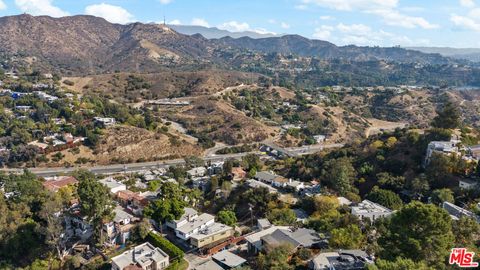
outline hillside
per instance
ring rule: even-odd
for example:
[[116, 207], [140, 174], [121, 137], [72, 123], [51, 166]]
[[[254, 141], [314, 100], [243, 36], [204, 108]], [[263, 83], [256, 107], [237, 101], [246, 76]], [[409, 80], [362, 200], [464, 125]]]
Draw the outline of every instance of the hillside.
[[297, 35], [287, 35], [280, 37], [276, 37], [256, 39], [248, 37], [244, 37], [236, 39], [227, 37], [214, 41], [223, 46], [232, 46], [237, 48], [248, 49], [268, 53], [272, 53], [293, 54], [303, 56], [314, 56], [325, 59], [346, 59], [354, 61], [386, 60], [404, 63], [441, 64], [447, 64], [455, 62], [438, 54], [424, 53], [417, 51], [409, 50], [397, 47], [385, 48], [379, 47], [337, 46], [327, 41], [313, 40]]
[[78, 16], [55, 18], [44, 16], [19, 15], [0, 18], [0, 43], [3, 45], [1, 51], [5, 56], [31, 57], [34, 66], [46, 69], [51, 68], [63, 73], [73, 72], [77, 74], [113, 72], [117, 70], [124, 71], [156, 71], [169, 68], [198, 69], [207, 66], [220, 66], [224, 68], [241, 68], [242, 63], [231, 62], [240, 54], [254, 62], [256, 57], [255, 53], [266, 53], [289, 54], [312, 57], [329, 60], [334, 59], [342, 59], [350, 61], [362, 61], [383, 60], [401, 62], [414, 62], [424, 64], [449, 64], [453, 61], [438, 54], [429, 54], [397, 48], [360, 47], [354, 46], [339, 47], [326, 41], [312, 40], [296, 35], [255, 39], [244, 37], [236, 39], [230, 37], [214, 40], [207, 39], [198, 34], [191, 36], [181, 34], [164, 25], [135, 23], [127, 25], [112, 24], [103, 19], [90, 16]]

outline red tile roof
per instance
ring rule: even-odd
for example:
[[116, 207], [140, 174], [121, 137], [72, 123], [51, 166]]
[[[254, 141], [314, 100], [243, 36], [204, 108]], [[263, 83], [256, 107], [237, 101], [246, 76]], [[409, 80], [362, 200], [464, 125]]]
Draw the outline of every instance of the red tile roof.
[[60, 189], [64, 187], [78, 183], [78, 181], [75, 177], [69, 176], [64, 176], [60, 177], [56, 178], [58, 179], [50, 180], [43, 182], [43, 186], [48, 190], [53, 191], [51, 192], [56, 192]]

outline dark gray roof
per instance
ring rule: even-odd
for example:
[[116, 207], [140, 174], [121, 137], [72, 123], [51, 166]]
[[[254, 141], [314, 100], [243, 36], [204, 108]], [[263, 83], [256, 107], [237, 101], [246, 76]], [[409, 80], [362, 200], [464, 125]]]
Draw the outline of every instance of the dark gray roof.
[[254, 177], [254, 178], [259, 180], [261, 181], [265, 181], [270, 182], [274, 180], [277, 176], [277, 175], [267, 172], [261, 171], [263, 172], [257, 172]]
[[239, 256], [227, 250], [225, 250], [216, 254], [212, 257], [214, 261], [215, 261], [221, 265], [224, 265], [230, 268], [234, 268], [242, 265], [242, 264], [246, 263], [246, 260]]
[[273, 246], [288, 243], [292, 244], [295, 247], [301, 246], [306, 247], [310, 247], [317, 243], [318, 243], [322, 240], [319, 235], [316, 231], [309, 229], [302, 228], [295, 230], [285, 230], [279, 229], [275, 231], [271, 234], [260, 238], [266, 243]]

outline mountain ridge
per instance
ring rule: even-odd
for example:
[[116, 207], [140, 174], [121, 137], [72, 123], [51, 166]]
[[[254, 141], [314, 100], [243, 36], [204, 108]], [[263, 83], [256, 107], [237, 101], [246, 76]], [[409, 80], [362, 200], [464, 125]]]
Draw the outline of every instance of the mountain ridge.
[[233, 62], [238, 56], [252, 54], [252, 60], [256, 53], [295, 55], [329, 60], [338, 59], [349, 61], [395, 61], [400, 63], [449, 64], [455, 61], [437, 54], [427, 54], [396, 47], [389, 48], [373, 47], [344, 46], [340, 47], [327, 41], [313, 40], [297, 35], [254, 39], [247, 37], [236, 38], [228, 37], [217, 39], [207, 39], [198, 34], [190, 36], [179, 33], [164, 25], [156, 24], [133, 23], [124, 25], [110, 23], [104, 19], [85, 15], [57, 18], [56, 17], [23, 15], [0, 17], [0, 51], [7, 55], [17, 55], [35, 58], [37, 66], [53, 67], [61, 72], [96, 73], [119, 71], [155, 71], [162, 69], [195, 66], [222, 66], [227, 69], [234, 68]]

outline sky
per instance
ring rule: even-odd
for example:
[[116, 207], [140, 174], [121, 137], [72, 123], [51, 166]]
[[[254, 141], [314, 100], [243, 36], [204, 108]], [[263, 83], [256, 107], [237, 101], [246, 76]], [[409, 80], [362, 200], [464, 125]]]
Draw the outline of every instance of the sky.
[[163, 22], [164, 15], [168, 24], [175, 24], [208, 26], [236, 32], [249, 30], [261, 33], [297, 34], [310, 38], [325, 40], [341, 45], [396, 46], [415, 46], [473, 48], [480, 48], [480, 0], [269, 0], [0, 0], [0, 16], [13, 15], [24, 13], [57, 17], [82, 14], [95, 15], [106, 19], [111, 22], [125, 24], [133, 22]]

